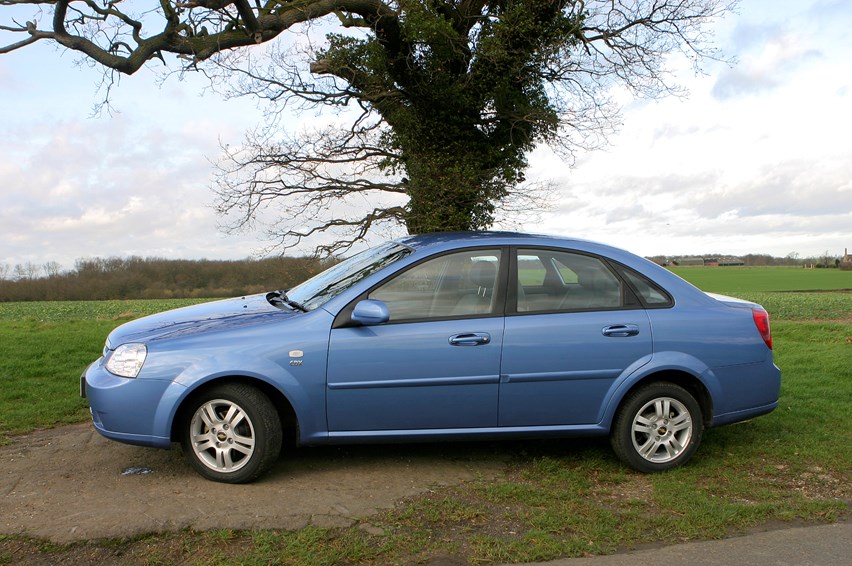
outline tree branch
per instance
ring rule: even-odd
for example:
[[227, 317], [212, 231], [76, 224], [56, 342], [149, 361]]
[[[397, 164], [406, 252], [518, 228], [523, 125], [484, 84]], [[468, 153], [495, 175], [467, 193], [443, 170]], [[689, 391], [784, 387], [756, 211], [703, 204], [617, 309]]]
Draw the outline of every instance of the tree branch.
[[[87, 11], [76, 8], [74, 17], [68, 17], [69, 6], [75, 0], [0, 0], [0, 5], [54, 5], [54, 14], [50, 30], [4, 27], [3, 30], [29, 34], [31, 38], [0, 47], [0, 53], [8, 53], [42, 39], [53, 40], [65, 47], [79, 52], [108, 68], [127, 74], [135, 73], [148, 61], [168, 53], [198, 61], [203, 61], [222, 51], [269, 41], [294, 25], [318, 19], [336, 12], [356, 13], [385, 41], [392, 42], [398, 38], [397, 14], [389, 5], [379, 0], [272, 0], [265, 5], [252, 7], [247, 0], [191, 0], [187, 2], [160, 1], [161, 19], [159, 31], [147, 37], [142, 33], [143, 22], [132, 18], [118, 9], [115, 2], [102, 7], [91, 0], [78, 1]], [[116, 36], [128, 35], [134, 39], [135, 46], [122, 42], [130, 51], [125, 57], [115, 54], [114, 41], [104, 46], [94, 40], [94, 34], [107, 26], [117, 26]], [[68, 28], [71, 23], [81, 26], [78, 34]], [[231, 8], [240, 18], [232, 17]], [[148, 13], [145, 22], [153, 21]], [[215, 27], [212, 31], [206, 28], [209, 24]]]

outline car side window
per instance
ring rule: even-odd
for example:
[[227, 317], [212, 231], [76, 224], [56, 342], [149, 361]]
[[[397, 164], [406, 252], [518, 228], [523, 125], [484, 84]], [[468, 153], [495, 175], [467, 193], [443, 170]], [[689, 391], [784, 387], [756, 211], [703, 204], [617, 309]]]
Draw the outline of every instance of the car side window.
[[648, 307], [666, 307], [671, 306], [673, 302], [670, 296], [658, 286], [640, 274], [624, 267], [620, 267], [620, 272], [628, 281], [633, 287], [644, 303]]
[[518, 255], [518, 272], [519, 278], [522, 278], [525, 285], [530, 286], [539, 286], [543, 284], [546, 273], [546, 269], [541, 260], [537, 255]]
[[431, 319], [490, 314], [495, 311], [495, 298], [501, 254], [500, 250], [470, 250], [440, 256], [416, 265], [371, 292], [368, 298], [382, 301], [388, 306], [391, 322], [399, 321]]
[[548, 250], [518, 249], [517, 254], [517, 312], [546, 312], [580, 310], [603, 308], [618, 308], [624, 306], [624, 296], [621, 280], [598, 258], [577, 253]]

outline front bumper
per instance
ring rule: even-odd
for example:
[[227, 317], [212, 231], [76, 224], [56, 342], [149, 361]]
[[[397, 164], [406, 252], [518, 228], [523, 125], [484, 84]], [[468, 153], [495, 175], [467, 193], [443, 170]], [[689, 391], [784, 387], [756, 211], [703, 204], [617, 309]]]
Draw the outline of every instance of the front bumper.
[[171, 446], [171, 425], [176, 405], [175, 401], [186, 388], [167, 380], [119, 377], [107, 372], [102, 358], [89, 366], [80, 378], [80, 394], [88, 400], [94, 426], [99, 433], [107, 438], [129, 444], [166, 448]]

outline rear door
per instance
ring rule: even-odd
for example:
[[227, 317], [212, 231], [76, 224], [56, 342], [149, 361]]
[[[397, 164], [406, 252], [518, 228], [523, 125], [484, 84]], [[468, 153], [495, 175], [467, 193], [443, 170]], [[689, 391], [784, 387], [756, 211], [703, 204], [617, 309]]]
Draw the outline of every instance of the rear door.
[[533, 426], [591, 424], [599, 422], [602, 414], [602, 402], [614, 379], [648, 362], [652, 351], [652, 340], [648, 316], [633, 293], [609, 267], [607, 263], [594, 256], [562, 250], [529, 248], [516, 250], [512, 257], [510, 272], [510, 297], [505, 327], [499, 405], [499, 426]]

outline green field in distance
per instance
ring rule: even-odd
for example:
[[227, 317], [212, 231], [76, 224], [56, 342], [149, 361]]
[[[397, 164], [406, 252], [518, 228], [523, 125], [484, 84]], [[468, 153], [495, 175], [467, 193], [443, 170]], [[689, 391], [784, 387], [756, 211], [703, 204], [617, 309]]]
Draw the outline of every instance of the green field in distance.
[[744, 292], [781, 291], [846, 290], [852, 289], [852, 272], [836, 269], [807, 269], [791, 267], [672, 267], [671, 271], [706, 292], [733, 294]]

